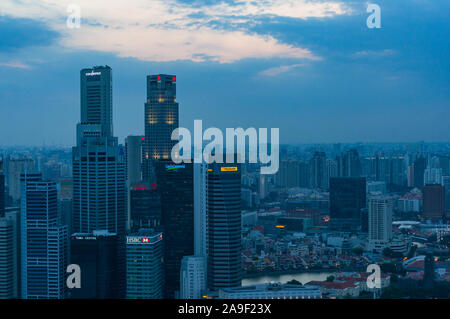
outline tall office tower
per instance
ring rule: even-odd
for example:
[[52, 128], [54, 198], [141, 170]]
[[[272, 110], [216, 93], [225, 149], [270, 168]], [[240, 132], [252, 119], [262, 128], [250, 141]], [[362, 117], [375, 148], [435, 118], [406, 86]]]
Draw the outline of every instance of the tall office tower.
[[241, 174], [239, 165], [233, 166], [226, 164], [213, 163], [209, 165], [207, 181], [207, 203], [208, 225], [208, 258], [207, 264], [208, 288], [212, 290], [218, 290], [222, 288], [236, 287], [241, 285], [242, 274], [241, 253]]
[[269, 193], [268, 188], [269, 188], [268, 181], [268, 176], [265, 174], [260, 174], [259, 177], [259, 184], [258, 182], [259, 190], [259, 194], [260, 200], [263, 200], [268, 194]]
[[407, 176], [406, 174], [407, 170], [405, 158], [403, 156], [397, 155], [398, 156], [393, 156], [391, 160], [392, 162], [392, 183], [396, 185], [402, 185], [400, 186], [406, 185], [407, 180]]
[[369, 244], [371, 248], [377, 250], [381, 250], [387, 246], [389, 242], [392, 238], [392, 225], [393, 203], [391, 198], [385, 197], [374, 197], [369, 199], [368, 219], [369, 233]]
[[132, 184], [129, 193], [129, 204], [130, 208], [129, 221], [129, 225], [128, 229], [132, 232], [135, 232], [142, 228], [155, 228], [159, 227], [161, 219], [161, 197], [155, 185], [149, 186], [146, 184]]
[[407, 186], [410, 187], [414, 187], [414, 165], [408, 165], [407, 170]]
[[358, 152], [356, 149], [350, 149], [343, 154], [338, 162], [338, 164], [339, 176], [344, 177], [357, 177], [361, 176], [361, 164]]
[[1, 158], [0, 159], [0, 217], [3, 217], [5, 212], [5, 184], [4, 165], [4, 161], [3, 157]]
[[414, 173], [413, 175], [414, 179], [413, 186], [420, 189], [424, 186], [424, 174], [426, 166], [426, 159], [423, 157], [419, 157], [414, 161], [413, 168]]
[[424, 185], [439, 184], [443, 185], [441, 184], [443, 183], [442, 176], [442, 169], [440, 168], [433, 168], [429, 166], [424, 172]]
[[315, 152], [313, 156], [310, 161], [310, 165], [311, 173], [310, 177], [311, 179], [311, 183], [310, 183], [312, 188], [326, 188], [327, 183], [326, 180], [326, 156], [324, 152]]
[[422, 190], [423, 194], [423, 207], [424, 217], [427, 219], [439, 220], [445, 218], [445, 190], [444, 186], [437, 184], [432, 185], [425, 185]]
[[361, 217], [360, 216], [361, 209], [366, 207], [366, 178], [350, 177], [342, 177], [338, 178], [330, 178], [330, 212], [331, 222], [333, 226], [339, 229], [348, 229], [352, 230], [357, 229], [360, 224]]
[[180, 282], [180, 299], [202, 299], [202, 292], [206, 290], [207, 285], [206, 283], [207, 273], [206, 258], [202, 256], [198, 257], [194, 256], [184, 256], [181, 263]]
[[208, 234], [207, 211], [207, 180], [208, 166], [204, 163], [193, 163], [194, 175], [194, 243], [194, 252], [195, 256], [199, 257], [201, 256], [206, 258], [208, 251]]
[[133, 184], [139, 183], [142, 179], [141, 173], [142, 171], [142, 148], [145, 137], [141, 136], [128, 136], [125, 140], [126, 157], [127, 183], [129, 187]]
[[77, 126], [77, 146], [72, 150], [73, 164], [73, 223], [74, 231], [78, 232], [89, 233], [95, 230], [107, 230], [121, 235], [125, 233], [126, 216], [125, 154], [123, 148], [119, 146], [117, 138], [112, 136], [112, 69], [108, 66], [81, 70], [80, 74], [81, 82], [81, 122]]
[[0, 299], [5, 299], [18, 298], [18, 288], [19, 283], [18, 276], [18, 249], [17, 245], [18, 241], [17, 239], [18, 233], [18, 211], [5, 212], [4, 217], [0, 217]]
[[70, 298], [77, 299], [114, 299], [123, 297], [120, 293], [122, 283], [120, 281], [124, 271], [120, 266], [118, 259], [120, 246], [119, 243], [120, 238], [114, 233], [113, 234], [105, 230], [101, 231], [94, 231], [91, 233], [72, 233], [70, 242], [71, 246], [70, 252], [71, 256], [71, 263], [79, 265], [81, 270], [81, 288], [74, 288], [69, 291]]
[[326, 162], [326, 172], [325, 170], [326, 178], [325, 176], [326, 184], [326, 188], [329, 188], [329, 182], [330, 178], [334, 177], [338, 177], [338, 164], [336, 160], [331, 159], [327, 159]]
[[446, 176], [450, 175], [450, 157], [448, 156], [439, 156], [439, 168], [442, 168], [442, 172], [444, 176]]
[[380, 156], [376, 155], [376, 180], [379, 181], [383, 181], [387, 184], [391, 184], [391, 175], [392, 177], [391, 170], [391, 159], [383, 154]]
[[443, 176], [442, 181], [443, 179], [443, 184], [445, 192], [445, 196], [446, 212], [450, 212], [450, 176]]
[[182, 256], [194, 255], [194, 209], [193, 205], [194, 201], [193, 186], [193, 164], [186, 163], [180, 164], [175, 164], [169, 160], [160, 160], [156, 162], [156, 172], [157, 186], [161, 195], [161, 226], [163, 231], [164, 239], [165, 281], [165, 298], [172, 298], [177, 297], [180, 287], [180, 270]]
[[145, 104], [145, 135], [143, 161], [143, 177], [144, 181], [154, 182], [155, 174], [154, 176], [155, 160], [163, 159], [167, 160], [171, 158], [171, 153], [173, 146], [178, 142], [171, 139], [172, 131], [179, 127], [179, 105], [176, 101], [176, 77], [173, 75], [160, 74], [158, 75], [151, 75], [147, 76], [147, 101]]
[[101, 125], [101, 137], [109, 136], [113, 136], [113, 122], [112, 117], [113, 113], [112, 108], [112, 69], [108, 66], [95, 66], [92, 68], [87, 68], [80, 71], [81, 110], [81, 123], [96, 124]]
[[61, 226], [57, 203], [57, 188], [55, 182], [46, 182], [39, 180], [41, 175], [23, 173], [21, 177], [21, 187], [22, 191], [20, 225], [21, 247], [21, 295], [23, 299], [54, 298], [66, 298], [66, 269], [68, 261], [68, 230], [66, 225]]
[[129, 299], [163, 299], [164, 275], [164, 271], [163, 258], [164, 254], [163, 243], [163, 234], [159, 232], [155, 232], [147, 229], [141, 229], [140, 231], [129, 235], [126, 238], [127, 291], [126, 296]]
[[20, 178], [21, 173], [26, 172], [31, 172], [35, 171], [35, 162], [31, 157], [27, 156], [20, 157], [16, 156], [10, 156], [8, 159], [8, 181], [7, 181], [9, 192], [9, 196], [15, 201], [19, 200], [21, 195]]
[[125, 150], [118, 142], [118, 138], [113, 136], [112, 119], [112, 69], [108, 66], [81, 70], [80, 75], [81, 91], [81, 123], [77, 124], [77, 144], [72, 150], [73, 176], [73, 231], [77, 233], [91, 233], [95, 231], [106, 231], [117, 234], [119, 244], [117, 260], [121, 268], [118, 273], [123, 276], [117, 294], [121, 297], [125, 297], [125, 238], [127, 215], [127, 197], [125, 159]]

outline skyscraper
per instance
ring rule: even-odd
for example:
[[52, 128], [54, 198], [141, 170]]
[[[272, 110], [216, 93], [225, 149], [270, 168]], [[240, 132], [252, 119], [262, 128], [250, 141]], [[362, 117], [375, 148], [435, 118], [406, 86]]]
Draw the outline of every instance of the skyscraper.
[[165, 159], [170, 159], [173, 146], [178, 142], [171, 139], [172, 133], [179, 125], [179, 105], [176, 100], [176, 76], [172, 75], [160, 74], [158, 75], [151, 75], [147, 76], [147, 101], [145, 104], [145, 135], [143, 161], [143, 179], [146, 181], [154, 182], [154, 172], [155, 164], [154, 160]]
[[127, 290], [126, 297], [129, 299], [159, 299], [163, 298], [164, 277], [164, 270], [163, 259], [164, 253], [163, 234], [160, 232], [156, 232], [146, 229], [141, 229], [140, 231], [131, 234], [126, 237], [126, 254], [127, 276]]
[[310, 161], [310, 166], [311, 172], [310, 179], [311, 177], [311, 182], [310, 184], [312, 188], [326, 188], [327, 184], [328, 184], [326, 180], [326, 154], [323, 152], [315, 152], [313, 156]]
[[175, 298], [180, 288], [180, 275], [181, 261], [184, 256], [189, 256], [194, 254], [194, 213], [193, 174], [193, 163], [174, 164], [171, 160], [158, 160], [156, 163], [156, 170], [157, 186], [161, 195], [161, 223], [164, 239], [165, 282], [165, 298]]
[[142, 148], [145, 138], [142, 136], [128, 136], [125, 140], [126, 157], [127, 181], [127, 185], [129, 186], [136, 183], [139, 183], [142, 179], [141, 172], [142, 174]]
[[392, 225], [393, 203], [391, 198], [385, 197], [380, 196], [378, 197], [374, 197], [369, 199], [368, 217], [369, 235], [369, 243], [372, 249], [381, 250], [387, 246], [389, 242], [392, 238]]
[[18, 288], [19, 283], [18, 278], [18, 249], [17, 245], [18, 227], [18, 212], [13, 211], [11, 212], [6, 212], [4, 217], [0, 217], [0, 299], [18, 298]]
[[72, 150], [73, 164], [73, 228], [75, 232], [89, 233], [95, 230], [107, 230], [121, 235], [125, 233], [126, 219], [126, 192], [125, 169], [125, 153], [123, 148], [119, 146], [117, 138], [112, 136], [112, 69], [108, 66], [81, 70], [81, 122], [77, 126], [77, 145]]
[[119, 240], [117, 234], [104, 231], [94, 231], [91, 233], [75, 233], [71, 235], [71, 263], [79, 265], [81, 270], [81, 288], [76, 288], [70, 289], [70, 298], [77, 299], [107, 299], [122, 298], [121, 291], [121, 278], [125, 275], [118, 259], [120, 255], [118, 251], [120, 249]]
[[130, 208], [129, 223], [129, 228], [131, 232], [135, 232], [142, 228], [155, 228], [159, 226], [161, 221], [161, 197], [155, 185], [153, 187], [146, 184], [134, 184], [130, 186], [129, 195], [129, 204]]
[[414, 161], [413, 168], [413, 175], [414, 181], [413, 183], [414, 187], [421, 189], [424, 185], [424, 174], [426, 166], [426, 159], [423, 157], [419, 157]]
[[6, 197], [5, 190], [5, 184], [4, 165], [4, 161], [3, 157], [1, 158], [0, 159], [0, 218], [4, 216], [5, 210], [5, 195]]
[[222, 288], [236, 287], [241, 285], [242, 274], [241, 255], [241, 179], [240, 165], [235, 165], [214, 163], [209, 165], [207, 183], [207, 205], [208, 227], [208, 259], [207, 264], [208, 288], [212, 290], [218, 290]]
[[15, 201], [19, 200], [21, 195], [20, 178], [21, 173], [26, 172], [31, 172], [35, 171], [35, 163], [33, 159], [29, 156], [9, 156], [7, 163], [8, 163], [8, 186], [9, 196]]
[[361, 216], [360, 218], [361, 209], [366, 208], [366, 179], [358, 177], [342, 177], [338, 178], [330, 178], [330, 212], [331, 222], [334, 227], [341, 229], [356, 229], [360, 224]]
[[80, 70], [81, 112], [81, 123], [93, 124], [97, 124], [101, 126], [101, 136], [113, 136], [112, 107], [112, 69], [108, 66], [95, 66], [92, 68], [88, 68]]
[[424, 217], [428, 219], [440, 220], [440, 219], [444, 218], [445, 212], [445, 190], [444, 186], [437, 184], [431, 185], [425, 185], [422, 190], [423, 194], [423, 207]]
[[117, 256], [116, 260], [117, 264], [110, 267], [118, 267], [118, 280], [116, 297], [121, 298], [125, 297], [125, 239], [127, 208], [127, 191], [126, 184], [125, 151], [123, 147], [119, 145], [117, 137], [113, 137], [112, 116], [112, 69], [108, 66], [98, 66], [91, 69], [81, 69], [80, 76], [81, 123], [77, 124], [77, 144], [72, 151], [73, 175], [73, 231], [77, 233], [89, 234], [95, 231], [103, 231], [116, 234], [118, 238]]
[[202, 291], [205, 291], [207, 286], [206, 283], [206, 274], [207, 269], [206, 264], [206, 258], [201, 256], [200, 257], [192, 256], [184, 256], [181, 263], [180, 282], [180, 299], [200, 299], [202, 296]]
[[68, 246], [68, 230], [66, 225], [60, 225], [60, 216], [58, 216], [57, 199], [57, 190], [55, 182], [45, 182], [40, 180], [40, 175], [23, 173], [21, 177], [21, 186], [22, 190], [20, 226], [21, 246], [21, 294], [23, 299], [56, 298], [60, 299], [66, 297], [66, 274]]

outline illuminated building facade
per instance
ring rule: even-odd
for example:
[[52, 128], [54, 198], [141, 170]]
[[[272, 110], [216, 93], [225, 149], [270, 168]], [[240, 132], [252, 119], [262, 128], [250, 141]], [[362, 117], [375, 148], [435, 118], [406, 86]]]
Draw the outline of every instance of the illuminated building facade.
[[147, 101], [145, 104], [145, 136], [143, 158], [143, 180], [153, 182], [154, 174], [154, 160], [167, 160], [171, 158], [171, 151], [177, 141], [171, 139], [172, 131], [179, 127], [179, 105], [176, 101], [176, 76], [172, 75], [161, 74], [157, 75], [151, 75], [147, 76]]

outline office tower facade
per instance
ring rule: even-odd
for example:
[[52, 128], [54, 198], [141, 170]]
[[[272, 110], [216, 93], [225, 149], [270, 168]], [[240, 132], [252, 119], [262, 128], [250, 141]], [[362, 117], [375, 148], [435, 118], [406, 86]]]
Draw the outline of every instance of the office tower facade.
[[369, 244], [371, 248], [377, 250], [381, 250], [387, 246], [392, 238], [392, 225], [393, 203], [392, 199], [385, 197], [374, 197], [369, 199], [368, 210]]
[[1, 158], [0, 159], [0, 217], [3, 217], [5, 212], [5, 200], [6, 196], [5, 191], [5, 184], [4, 165], [4, 161], [3, 157]]
[[313, 156], [310, 161], [310, 168], [311, 172], [310, 176], [311, 180], [310, 185], [313, 188], [326, 188], [327, 184], [326, 177], [326, 154], [323, 152], [315, 152]]
[[406, 185], [407, 181], [407, 171], [406, 160], [404, 156], [397, 155], [392, 157], [392, 182], [393, 184], [402, 186]]
[[14, 201], [19, 201], [21, 193], [20, 181], [20, 177], [21, 173], [28, 172], [35, 172], [35, 163], [33, 159], [29, 156], [21, 156], [23, 157], [15, 156], [9, 156], [8, 161], [8, 182], [7, 180], [8, 185], [8, 189], [9, 195]]
[[129, 204], [130, 208], [129, 221], [129, 229], [131, 232], [135, 232], [142, 228], [155, 228], [159, 227], [161, 220], [161, 197], [155, 185], [150, 185], [143, 183], [141, 184], [134, 184], [130, 186], [129, 195]]
[[173, 146], [178, 142], [171, 139], [172, 133], [179, 125], [179, 106], [176, 99], [176, 77], [173, 75], [160, 74], [158, 75], [151, 75], [147, 76], [147, 101], [145, 104], [145, 133], [143, 163], [143, 180], [153, 182], [155, 177], [154, 173], [155, 165], [155, 160], [167, 160], [171, 158], [171, 153]]
[[141, 172], [142, 174], [142, 149], [145, 138], [144, 136], [127, 136], [125, 140], [126, 158], [127, 184], [129, 187], [133, 184], [139, 183], [142, 179]]
[[339, 229], [354, 229], [358, 227], [361, 219], [360, 216], [361, 209], [366, 208], [366, 179], [359, 177], [339, 177], [339, 178], [330, 178], [330, 216], [332, 225]]
[[420, 189], [424, 186], [424, 174], [426, 166], [426, 159], [423, 157], [417, 157], [413, 164], [413, 177], [414, 179], [413, 186]]
[[213, 163], [209, 165], [207, 181], [207, 203], [208, 225], [208, 253], [207, 266], [208, 288], [212, 290], [218, 290], [222, 288], [236, 287], [241, 285], [242, 274], [241, 253], [241, 174], [239, 165], [233, 166], [226, 164]]
[[161, 228], [163, 232], [164, 240], [165, 280], [165, 298], [172, 298], [177, 297], [180, 287], [180, 273], [181, 261], [183, 256], [189, 256], [194, 254], [194, 208], [193, 179], [193, 164], [189, 163], [175, 164], [171, 161], [163, 160], [156, 161], [156, 172], [157, 186], [161, 195]]
[[427, 167], [424, 172], [424, 185], [439, 184], [441, 184], [442, 186], [443, 182], [442, 177], [443, 177], [441, 168], [437, 168]]
[[125, 151], [118, 143], [117, 138], [113, 137], [112, 122], [112, 71], [109, 66], [81, 70], [80, 74], [81, 82], [81, 122], [77, 126], [77, 145], [72, 150], [73, 172], [73, 228], [75, 232], [90, 233], [96, 230], [107, 230], [121, 235], [125, 234], [126, 222], [126, 206]]
[[339, 176], [338, 169], [338, 164], [336, 160], [330, 159], [326, 159], [326, 170], [325, 175], [326, 173], [325, 180], [326, 188], [329, 188], [329, 182], [330, 178], [337, 177]]
[[45, 182], [40, 180], [40, 174], [21, 174], [21, 189], [22, 187], [20, 226], [21, 246], [21, 295], [23, 299], [58, 298], [66, 298], [66, 269], [68, 260], [68, 230], [66, 225], [60, 225], [60, 219], [58, 215], [57, 198], [57, 188], [55, 182]]
[[202, 292], [206, 291], [207, 286], [206, 283], [207, 273], [206, 258], [202, 256], [184, 256], [181, 263], [180, 280], [180, 299], [202, 299]]
[[194, 175], [194, 243], [194, 252], [195, 256], [201, 256], [206, 258], [208, 251], [208, 238], [207, 193], [207, 181], [208, 165], [204, 163], [193, 163]]
[[108, 66], [95, 66], [92, 68], [88, 68], [80, 70], [81, 112], [81, 123], [96, 124], [101, 125], [101, 136], [113, 136], [112, 107], [112, 69]]
[[163, 258], [164, 254], [163, 243], [163, 233], [143, 229], [138, 232], [128, 235], [126, 239], [127, 290], [126, 297], [129, 299], [163, 299], [164, 275], [164, 269]]
[[342, 156], [338, 158], [338, 164], [339, 176], [342, 177], [360, 177], [361, 175], [361, 164], [360, 160], [359, 155], [356, 149], [351, 149], [347, 151], [346, 151]]
[[5, 299], [18, 298], [19, 287], [18, 258], [18, 242], [17, 238], [18, 234], [18, 211], [13, 211], [11, 212], [6, 212], [4, 217], [0, 217], [0, 299]]
[[70, 298], [77, 299], [114, 299], [123, 297], [120, 293], [122, 284], [121, 279], [124, 275], [124, 271], [120, 266], [120, 261], [118, 260], [120, 245], [119, 240], [121, 239], [117, 234], [104, 231], [94, 231], [91, 233], [75, 233], [71, 235], [70, 241], [71, 249], [70, 247], [71, 263], [79, 265], [81, 270], [81, 288], [74, 288], [69, 291]]
[[445, 214], [445, 190], [444, 186], [437, 184], [432, 185], [425, 185], [422, 190], [423, 194], [423, 211], [425, 219], [439, 220], [444, 218]]

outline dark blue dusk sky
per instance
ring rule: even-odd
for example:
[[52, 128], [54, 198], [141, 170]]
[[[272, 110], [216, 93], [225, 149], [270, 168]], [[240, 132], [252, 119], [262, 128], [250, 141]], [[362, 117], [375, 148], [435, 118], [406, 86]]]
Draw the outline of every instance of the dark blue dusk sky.
[[[27, 1], [2, 0], [0, 4], [0, 145], [73, 145], [75, 141], [75, 126], [79, 119], [79, 69], [106, 64], [113, 68], [114, 133], [122, 140], [126, 135], [142, 134], [144, 125], [145, 77], [149, 74], [165, 73], [176, 74], [181, 126], [191, 128], [195, 119], [203, 119], [203, 127], [280, 127], [280, 143], [450, 141], [450, 2], [446, 0], [374, 0], [381, 8], [381, 29], [369, 29], [366, 25], [368, 1], [243, 0], [237, 1], [124, 0], [70, 1], [57, 0]], [[81, 12], [81, 29], [69, 29], [66, 25], [68, 3], [80, 4]]]

